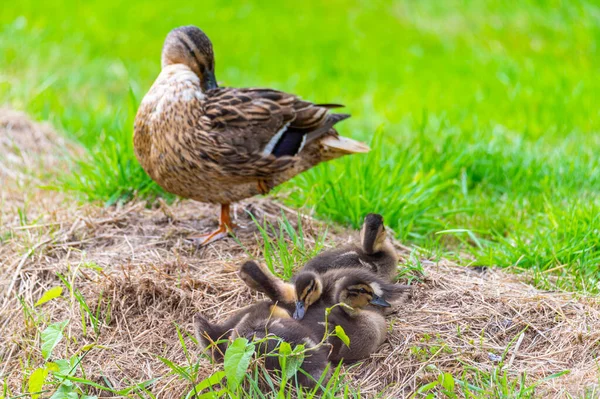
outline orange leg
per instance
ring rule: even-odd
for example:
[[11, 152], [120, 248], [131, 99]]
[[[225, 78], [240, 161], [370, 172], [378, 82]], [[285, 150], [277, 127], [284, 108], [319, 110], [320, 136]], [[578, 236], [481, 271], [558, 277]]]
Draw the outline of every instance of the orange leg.
[[196, 243], [200, 246], [204, 246], [208, 245], [208, 244], [226, 237], [231, 230], [236, 227], [232, 222], [230, 216], [230, 204], [222, 204], [221, 207], [220, 219], [220, 223], [218, 229], [212, 232], [204, 234], [195, 234], [188, 237], [188, 238]]
[[259, 192], [264, 195], [265, 194], [266, 194], [270, 191], [265, 180], [263, 179], [259, 179], [257, 183]]

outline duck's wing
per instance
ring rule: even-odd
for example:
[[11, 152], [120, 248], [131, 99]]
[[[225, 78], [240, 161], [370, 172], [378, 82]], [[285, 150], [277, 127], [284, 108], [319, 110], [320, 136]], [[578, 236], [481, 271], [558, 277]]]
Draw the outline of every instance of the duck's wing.
[[334, 124], [350, 116], [346, 114], [332, 114], [328, 110], [341, 106], [336, 104], [314, 104], [287, 93], [268, 89], [245, 89], [219, 88], [205, 92], [204, 114], [210, 127], [209, 131], [218, 142], [220, 148], [223, 148], [221, 156], [235, 158], [243, 157], [283, 158], [298, 155], [307, 143], [329, 133], [335, 134], [331, 129]]

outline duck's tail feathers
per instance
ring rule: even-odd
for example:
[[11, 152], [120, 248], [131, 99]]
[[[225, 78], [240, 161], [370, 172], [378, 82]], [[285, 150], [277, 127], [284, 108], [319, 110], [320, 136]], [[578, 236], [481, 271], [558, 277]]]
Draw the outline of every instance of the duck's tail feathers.
[[338, 136], [330, 135], [325, 137], [321, 140], [321, 144], [334, 150], [349, 154], [356, 153], [366, 153], [370, 151], [370, 147], [364, 143], [342, 136]]
[[329, 133], [334, 125], [341, 121], [347, 119], [352, 115], [346, 114], [329, 114], [326, 119], [324, 123], [318, 128], [306, 134], [305, 144], [308, 144], [317, 139]]

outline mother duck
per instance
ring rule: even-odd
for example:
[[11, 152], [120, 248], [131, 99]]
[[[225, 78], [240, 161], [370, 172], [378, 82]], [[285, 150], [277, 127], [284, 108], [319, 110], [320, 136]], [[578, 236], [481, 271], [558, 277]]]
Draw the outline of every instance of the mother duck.
[[321, 162], [332, 160], [346, 154], [368, 152], [369, 148], [362, 143], [340, 136], [332, 126], [350, 115], [330, 113], [330, 109], [342, 106], [334, 104], [315, 104], [305, 101], [294, 95], [270, 89], [217, 87], [212, 41], [196, 26], [183, 26], [172, 30], [166, 37], [161, 56], [161, 72], [141, 103], [135, 119], [134, 134], [135, 154], [141, 165], [151, 178], [167, 191], [185, 198], [222, 205], [218, 230], [205, 234], [195, 234], [189, 237], [202, 246], [226, 236], [234, 226], [231, 221], [229, 208], [231, 203], [260, 194], [266, 194], [273, 188]]

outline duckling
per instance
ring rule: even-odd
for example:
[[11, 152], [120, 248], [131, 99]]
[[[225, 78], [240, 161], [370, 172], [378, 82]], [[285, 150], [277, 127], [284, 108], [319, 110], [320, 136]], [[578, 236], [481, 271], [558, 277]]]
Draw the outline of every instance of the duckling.
[[328, 342], [333, 345], [328, 359], [335, 362], [342, 360], [349, 362], [368, 357], [386, 338], [386, 325], [383, 309], [390, 306], [389, 302], [397, 299], [404, 293], [410, 290], [409, 286], [387, 283], [368, 270], [356, 268], [337, 269], [331, 270], [321, 275], [313, 272], [304, 272], [298, 275], [293, 286], [295, 294], [290, 293], [291, 284], [280, 281], [265, 268], [254, 262], [250, 261], [241, 266], [240, 275], [244, 275], [243, 280], [252, 288], [264, 293], [283, 310], [290, 311], [294, 306], [291, 302], [297, 297], [293, 314], [294, 319], [302, 320], [302, 325], [306, 326], [318, 336], [323, 337], [325, 333], [324, 321], [326, 308], [331, 307], [338, 302], [348, 306], [335, 307], [327, 318], [332, 330], [337, 324], [343, 328], [350, 339], [350, 347], [346, 347], [337, 337], [331, 337]]
[[[350, 341], [348, 347], [336, 336], [330, 337], [328, 341], [332, 346], [329, 356], [329, 360], [335, 363], [341, 361], [352, 362], [367, 358], [385, 341], [388, 327], [381, 309], [391, 306], [382, 296], [384, 294], [375, 282], [368, 283], [357, 276], [347, 276], [339, 280], [336, 284], [332, 302], [344, 305], [333, 308], [327, 317], [330, 333], [338, 325], [343, 328]], [[325, 334], [325, 328], [324, 323], [326, 308], [331, 307], [331, 303], [322, 301], [317, 305], [312, 307], [306, 314], [302, 321], [303, 325], [307, 325], [318, 334]]]
[[355, 277], [372, 285], [381, 291], [381, 295], [384, 300], [394, 301], [398, 299], [405, 293], [410, 291], [411, 287], [407, 285], [393, 284], [386, 282], [370, 271], [358, 267], [339, 269], [333, 269], [321, 274], [310, 271], [301, 271], [294, 278], [293, 283], [284, 282], [272, 274], [265, 266], [254, 261], [247, 261], [240, 267], [239, 276], [251, 289], [263, 293], [281, 308], [290, 311], [294, 318], [299, 319], [303, 318], [307, 308], [316, 303], [323, 302], [334, 305], [334, 290], [336, 282], [345, 277]]
[[[257, 353], [263, 355], [276, 352], [280, 340], [290, 343], [293, 347], [297, 345], [304, 345], [307, 350], [301, 367], [308, 375], [297, 373], [296, 378], [299, 384], [308, 387], [314, 387], [323, 376], [322, 382], [327, 382], [330, 375], [328, 361], [329, 345], [317, 345], [320, 340], [310, 329], [290, 317], [289, 313], [268, 301], [263, 301], [242, 309], [222, 324], [215, 324], [210, 322], [199, 313], [194, 316], [194, 326], [197, 339], [205, 348], [213, 347], [216, 342], [216, 351], [212, 350], [213, 360], [222, 361], [228, 343], [223, 340], [233, 340], [238, 337], [244, 337], [250, 340], [274, 337], [257, 345]], [[269, 370], [280, 370], [279, 358], [275, 356], [265, 356], [265, 368]]]
[[294, 282], [294, 286], [297, 298], [293, 318], [301, 320], [310, 306], [324, 304], [327, 306], [337, 303], [336, 296], [340, 289], [340, 281], [348, 281], [348, 279], [353, 279], [364, 283], [371, 286], [375, 295], [373, 305], [379, 305], [384, 307], [388, 307], [384, 303], [400, 299], [402, 295], [410, 291], [411, 287], [407, 285], [389, 283], [383, 280], [373, 273], [368, 270], [357, 268], [346, 268], [342, 269], [334, 269], [322, 274], [318, 274], [311, 271], [304, 271], [298, 274]]
[[278, 185], [322, 162], [329, 161], [347, 154], [369, 152], [369, 146], [339, 135], [333, 126], [351, 115], [330, 113], [330, 109], [342, 107], [336, 104], [315, 104], [302, 100], [298, 96], [270, 89], [218, 87], [215, 75], [215, 64], [212, 43], [203, 31], [193, 25], [174, 28], [166, 37], [161, 56], [161, 72], [141, 103], [135, 118], [134, 133], [134, 148], [137, 159], [152, 179], [168, 192], [198, 201], [221, 205], [219, 229], [207, 234], [194, 234], [189, 238], [203, 245], [225, 237], [234, 226], [230, 217], [230, 204], [260, 194], [265, 194]]
[[383, 217], [378, 214], [370, 213], [365, 217], [360, 234], [360, 244], [351, 244], [335, 249], [323, 252], [307, 262], [301, 271], [311, 271], [321, 274], [333, 269], [362, 267], [374, 273], [388, 281], [392, 281], [396, 274], [396, 269], [398, 262], [398, 256], [393, 246], [387, 237], [387, 233], [384, 224]]

